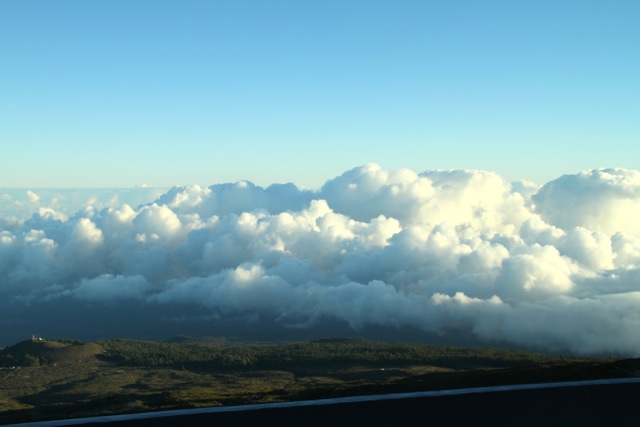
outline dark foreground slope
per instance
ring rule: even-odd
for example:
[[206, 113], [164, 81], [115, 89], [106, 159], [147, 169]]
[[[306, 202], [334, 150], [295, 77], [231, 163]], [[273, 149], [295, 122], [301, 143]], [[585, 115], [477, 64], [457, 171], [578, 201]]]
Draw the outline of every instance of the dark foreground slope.
[[[457, 426], [518, 426], [522, 427], [550, 425], [575, 426], [638, 426], [637, 397], [640, 390], [640, 382], [616, 384], [605, 384], [554, 388], [492, 391], [490, 392], [362, 401], [321, 405], [304, 405], [279, 408], [275, 407], [240, 411], [212, 413], [199, 413], [141, 419], [122, 419], [111, 424], [118, 427], [139, 426], [156, 426], [160, 427], [180, 425], [199, 426], [223, 425], [228, 426], [249, 426], [254, 425], [280, 427], [291, 426], [319, 427], [332, 426], [359, 426], [382, 427], [400, 425]], [[89, 421], [83, 426], [96, 426], [104, 424]]]
[[185, 408], [223, 406], [333, 398], [351, 396], [491, 386], [498, 385], [634, 377], [640, 372], [638, 360], [580, 359], [501, 350], [377, 343], [362, 340], [332, 339], [301, 343], [251, 343], [220, 339], [183, 339], [168, 343], [117, 340], [93, 343], [82, 343], [70, 341], [25, 341], [0, 352], [0, 424], [59, 418], [71, 418]]

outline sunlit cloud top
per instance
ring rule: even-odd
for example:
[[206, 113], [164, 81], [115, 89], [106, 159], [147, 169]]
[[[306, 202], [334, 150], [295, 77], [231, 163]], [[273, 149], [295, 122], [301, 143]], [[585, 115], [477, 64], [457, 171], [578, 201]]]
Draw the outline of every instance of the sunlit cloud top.
[[[367, 326], [416, 329], [428, 334], [467, 336], [482, 344], [507, 344], [531, 349], [591, 354], [640, 355], [640, 228], [640, 171], [621, 169], [594, 169], [560, 177], [541, 186], [524, 183], [511, 184], [494, 172], [475, 170], [435, 170], [418, 173], [407, 169], [390, 170], [376, 164], [367, 164], [330, 179], [317, 191], [303, 190], [292, 184], [263, 187], [244, 181], [216, 185], [175, 187], [137, 207], [115, 201], [103, 204], [93, 201], [75, 212], [60, 213], [33, 190], [23, 193], [33, 214], [0, 222], [0, 292], [5, 309], [17, 313], [35, 306], [44, 313], [57, 307], [92, 306], [95, 311], [88, 318], [118, 305], [131, 304], [149, 314], [148, 322], [163, 322], [169, 309], [188, 323], [208, 312], [212, 319], [266, 320], [282, 328], [304, 329], [335, 320], [356, 331]], [[4, 194], [3, 204], [12, 197]]]

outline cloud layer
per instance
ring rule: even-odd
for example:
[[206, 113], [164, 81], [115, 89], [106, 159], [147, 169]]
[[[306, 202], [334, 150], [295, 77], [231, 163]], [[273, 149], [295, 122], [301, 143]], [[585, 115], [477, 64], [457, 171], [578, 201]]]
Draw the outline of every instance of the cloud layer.
[[484, 345], [511, 345], [538, 350], [596, 354], [640, 356], [640, 171], [617, 169], [597, 169], [561, 177], [541, 187], [528, 183], [509, 183], [495, 173], [475, 170], [430, 171], [390, 170], [370, 164], [350, 170], [326, 183], [319, 191], [307, 191], [290, 184], [259, 187], [248, 182], [172, 188], [150, 203], [134, 207], [116, 201], [106, 204], [88, 203], [74, 214], [64, 214], [45, 204], [35, 190], [25, 194], [34, 212], [23, 219], [5, 216], [0, 223], [0, 297], [6, 312], [73, 305], [107, 310], [127, 306], [148, 314], [149, 329], [164, 316], [179, 314], [183, 320], [232, 318], [268, 322], [298, 330], [336, 321], [357, 329], [373, 326], [416, 329], [428, 334], [471, 337]]

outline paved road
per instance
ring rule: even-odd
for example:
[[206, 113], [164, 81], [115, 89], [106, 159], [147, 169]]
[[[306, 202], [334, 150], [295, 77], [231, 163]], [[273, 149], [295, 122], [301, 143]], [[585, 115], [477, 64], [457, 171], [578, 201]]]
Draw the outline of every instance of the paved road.
[[[104, 417], [99, 419], [87, 419], [80, 425], [76, 419], [74, 425], [111, 427], [148, 426], [301, 426], [305, 427], [370, 426], [397, 426], [405, 423], [421, 426], [605, 426], [640, 426], [640, 378], [625, 381], [574, 383], [551, 386], [530, 386], [524, 389], [509, 387], [495, 387], [472, 392], [468, 390], [441, 392], [414, 393], [405, 395], [389, 395], [376, 400], [370, 396], [366, 397], [326, 400], [318, 402], [292, 402], [274, 405], [251, 405], [242, 410], [235, 408], [205, 409], [203, 414], [190, 410], [168, 412], [159, 417], [148, 414], [129, 416]], [[71, 425], [55, 422], [46, 425]], [[29, 423], [30, 426], [42, 426], [42, 423]]]

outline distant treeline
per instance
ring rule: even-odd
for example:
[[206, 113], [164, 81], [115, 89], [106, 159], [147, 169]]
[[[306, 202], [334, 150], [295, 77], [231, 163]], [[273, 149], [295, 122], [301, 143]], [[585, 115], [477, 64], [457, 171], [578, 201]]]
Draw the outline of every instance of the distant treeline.
[[[118, 339], [93, 343], [102, 349], [101, 359], [118, 364], [139, 367], [162, 367], [211, 370], [262, 369], [268, 370], [275, 369], [308, 368], [321, 367], [326, 368], [359, 365], [371, 367], [422, 365], [444, 366], [456, 369], [469, 369], [485, 367], [514, 367], [591, 360], [596, 359], [549, 355], [491, 348], [478, 348], [373, 342], [361, 339], [331, 338], [307, 342], [285, 343], [258, 343], [206, 338], [185, 340], [180, 342], [160, 342]], [[46, 349], [39, 351], [42, 346], [23, 343], [0, 350], [0, 367], [49, 365], [56, 353], [56, 349], [75, 347], [79, 348], [84, 344], [79, 341], [68, 339], [48, 340]]]
[[470, 348], [447, 346], [431, 346], [412, 344], [381, 343], [357, 339], [331, 338], [308, 342], [269, 344], [239, 343], [221, 345], [207, 344], [185, 344], [124, 340], [112, 340], [101, 343], [105, 349], [104, 358], [120, 364], [143, 367], [166, 367], [196, 369], [237, 369], [241, 368], [264, 369], [289, 369], [293, 367], [303, 368], [360, 365], [377, 367], [392, 366], [424, 365], [445, 366], [458, 369], [485, 367], [511, 367], [594, 359], [546, 355], [516, 351], [487, 348]]
[[46, 357], [36, 355], [28, 354], [30, 353], [15, 355], [10, 353], [4, 351], [0, 351], [0, 366], [5, 368], [10, 367], [23, 366], [27, 367], [36, 366], [47, 365], [49, 361]]

